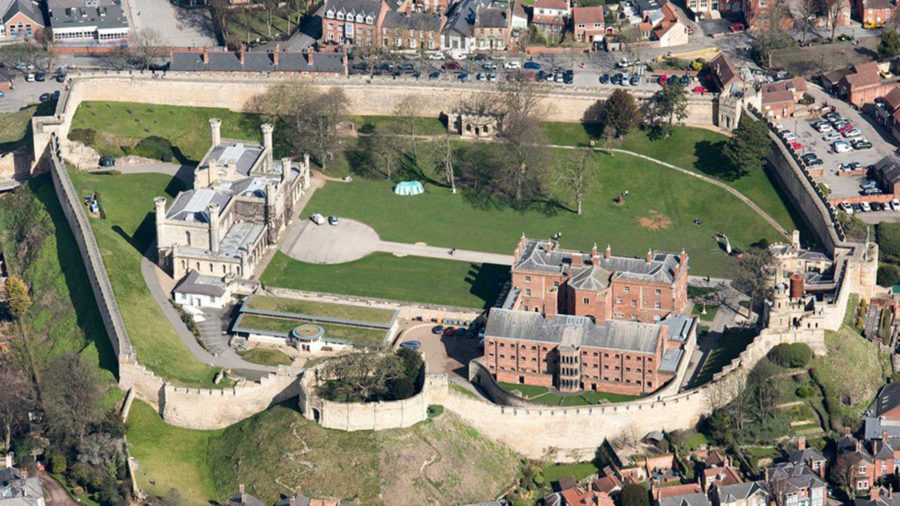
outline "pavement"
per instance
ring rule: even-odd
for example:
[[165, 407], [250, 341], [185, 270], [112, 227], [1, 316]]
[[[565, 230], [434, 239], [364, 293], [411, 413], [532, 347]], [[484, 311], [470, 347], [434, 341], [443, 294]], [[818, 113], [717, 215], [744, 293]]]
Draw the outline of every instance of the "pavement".
[[44, 471], [39, 471], [38, 473], [44, 493], [44, 500], [47, 505], [52, 506], [77, 506], [79, 503], [72, 499], [67, 490], [53, 477], [48, 473]]
[[479, 338], [473, 338], [437, 335], [430, 331], [435, 326], [434, 322], [416, 326], [406, 330], [397, 342], [417, 341], [421, 342], [420, 351], [424, 357], [426, 368], [430, 374], [437, 373], [446, 373], [453, 379], [468, 380], [468, 362], [484, 353], [477, 349]]
[[93, 169], [87, 172], [105, 172], [111, 169], [117, 170], [123, 174], [137, 174], [154, 173], [165, 174], [179, 179], [189, 187], [193, 187], [194, 171], [195, 166], [163, 162], [151, 162], [131, 164], [122, 164], [117, 159], [117, 165], [111, 168], [105, 167], [100, 167]]
[[186, 47], [210, 47], [218, 45], [218, 41], [212, 29], [212, 20], [208, 9], [203, 8], [186, 9], [174, 6], [169, 0], [126, 0], [122, 5], [135, 33], [145, 29], [153, 29], [160, 37], [159, 46]]
[[26, 82], [23, 74], [14, 71], [14, 88], [4, 92], [4, 97], [0, 99], [0, 113], [15, 112], [30, 105], [41, 102], [39, 100], [40, 95], [44, 93], [50, 93], [62, 89], [63, 84], [57, 82], [48, 76], [48, 80], [41, 82]]

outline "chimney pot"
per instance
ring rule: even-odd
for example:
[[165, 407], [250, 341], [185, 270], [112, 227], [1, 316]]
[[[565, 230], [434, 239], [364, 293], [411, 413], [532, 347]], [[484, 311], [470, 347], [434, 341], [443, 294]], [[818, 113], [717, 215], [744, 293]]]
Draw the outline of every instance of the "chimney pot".
[[202, 53], [202, 60], [204, 64], [208, 64], [209, 62], [209, 52], [207, 47], [204, 47]]
[[238, 51], [238, 56], [240, 64], [243, 65], [245, 62], [245, 51], [243, 47], [244, 46], [241, 46]]
[[604, 253], [604, 257], [607, 259], [611, 258], [611, 247], [612, 246], [608, 245], [607, 246]]
[[649, 263], [651, 262], [653, 257], [652, 250], [648, 249], [647, 256], [646, 254], [646, 259], [647, 263]]

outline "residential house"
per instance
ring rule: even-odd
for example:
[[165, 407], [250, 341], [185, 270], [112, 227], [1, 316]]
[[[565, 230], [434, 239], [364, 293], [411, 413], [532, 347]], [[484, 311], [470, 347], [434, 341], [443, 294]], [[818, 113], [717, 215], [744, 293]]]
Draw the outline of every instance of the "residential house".
[[441, 32], [446, 18], [434, 11], [424, 12], [398, 11], [390, 10], [385, 14], [381, 24], [381, 46], [388, 49], [417, 49], [438, 50], [441, 45]]
[[511, 28], [516, 33], [512, 36], [518, 36], [518, 33], [527, 29], [529, 21], [528, 15], [521, 0], [515, 0], [513, 3]]
[[808, 467], [822, 479], [826, 479], [826, 472], [827, 460], [823, 454], [817, 449], [812, 447], [807, 447], [806, 438], [801, 438], [798, 443], [797, 449], [788, 453], [788, 461], [795, 465], [805, 464]]
[[891, 20], [895, 7], [894, 3], [890, 0], [856, 0], [856, 11], [860, 21], [865, 28], [872, 28], [883, 27], [887, 22]]
[[47, 0], [47, 5], [53, 42], [57, 44], [78, 44], [119, 45], [127, 42], [131, 35], [129, 22], [120, 5], [114, 0]]
[[176, 303], [183, 306], [190, 306], [198, 308], [224, 308], [230, 300], [229, 278], [204, 275], [200, 275], [197, 270], [192, 270], [186, 277], [179, 282], [173, 290], [173, 297]]
[[[900, 436], [900, 429], [897, 422], [898, 413], [897, 398], [900, 382], [896, 382], [887, 385], [881, 390], [885, 395], [880, 395], [873, 404], [874, 410], [870, 407], [871, 416], [867, 414], [865, 421], [865, 435], [867, 439], [874, 438], [873, 434], [881, 434], [886, 430], [891, 437]], [[883, 190], [889, 194], [900, 195], [900, 162], [891, 156], [881, 158], [874, 166], [873, 173], [875, 179], [879, 181]]]
[[546, 37], [555, 37], [560, 38], [566, 29], [571, 12], [571, 8], [569, 0], [535, 0], [533, 7], [532, 24], [540, 30]]
[[690, 484], [694, 486], [686, 485], [662, 488], [654, 490], [654, 504], [657, 506], [712, 506], [707, 495], [699, 490], [701, 488], [696, 484]]
[[574, 486], [563, 488], [560, 482], [561, 490], [548, 496], [543, 499], [544, 506], [614, 506], [614, 502], [606, 493], [579, 486]]
[[229, 51], [211, 51], [206, 47], [200, 52], [172, 52], [169, 66], [169, 71], [192, 72], [210, 72], [226, 74], [273, 74], [301, 76], [347, 76], [348, 68], [347, 54], [342, 52], [317, 52], [311, 49], [305, 52], [295, 52], [281, 51], [278, 45], [275, 50], [266, 52], [246, 52], [242, 48], [235, 52]]
[[574, 7], [572, 11], [574, 36], [576, 41], [594, 44], [602, 41], [605, 31], [605, 25], [604, 10], [603, 6], [597, 6], [595, 7]]
[[724, 53], [721, 53], [707, 63], [712, 83], [717, 91], [724, 94], [735, 94], [740, 90], [742, 82], [739, 77], [737, 70], [728, 58]]
[[27, 469], [20, 469], [13, 466], [11, 453], [5, 457], [5, 467], [0, 470], [0, 506], [45, 506], [45, 501], [39, 476], [29, 476]]
[[0, 42], [19, 39], [33, 38], [45, 28], [44, 17], [37, 1], [30, 0], [0, 0], [0, 31]]
[[[865, 426], [864, 437], [868, 441], [882, 437], [885, 433], [892, 438], [900, 437], [900, 382], [892, 382], [883, 387], [876, 398], [866, 411], [864, 420]], [[880, 181], [887, 192], [896, 194], [900, 193], [900, 163], [892, 157], [885, 157], [875, 164], [875, 176]]]
[[249, 279], [269, 247], [274, 246], [293, 214], [296, 203], [309, 187], [309, 162], [295, 163], [289, 157], [274, 161], [272, 138], [273, 127], [269, 124], [261, 125], [262, 143], [222, 139], [220, 132], [220, 119], [210, 119], [211, 146], [195, 169], [193, 188], [179, 193], [167, 210], [165, 197], [154, 198], [158, 264], [178, 279], [193, 271], [203, 275]]
[[807, 84], [804, 78], [799, 77], [789, 79], [765, 84], [760, 88], [760, 110], [769, 118], [781, 118], [794, 116], [796, 110], [795, 106], [804, 96], [807, 90]]
[[[766, 22], [766, 13], [770, 5], [774, 4], [774, 0], [740, 0], [742, 3], [741, 10], [743, 13], [748, 29], [761, 29], [766, 27], [762, 25]], [[781, 28], [788, 30], [793, 27], [793, 18], [790, 16], [784, 16], [780, 21]], [[842, 0], [848, 2], [850, 0]]]
[[824, 506], [826, 495], [826, 482], [816, 473], [804, 464], [796, 464], [789, 462], [785, 462], [766, 469], [765, 479], [770, 489], [771, 493], [778, 496], [773, 498], [777, 504], [802, 504], [806, 506]]
[[700, 475], [700, 484], [704, 492], [709, 492], [713, 486], [723, 486], [737, 484], [743, 481], [734, 467], [733, 468], [730, 458], [721, 464], [710, 464], [711, 459], [708, 459]]
[[441, 45], [441, 50], [456, 50], [467, 52], [478, 50], [480, 46], [484, 49], [505, 47], [511, 31], [513, 16], [510, 12], [515, 12], [515, 6], [510, 7], [506, 2], [495, 2], [491, 0], [463, 0], [452, 5], [446, 20], [442, 34]]
[[339, 506], [340, 501], [336, 499], [311, 499], [300, 491], [300, 489], [296, 489], [293, 493], [275, 504], [275, 506]]
[[714, 484], [710, 492], [713, 506], [768, 506], [770, 503], [770, 493], [764, 481], [751, 481], [749, 482], [730, 484]]
[[660, 47], [670, 47], [683, 45], [689, 43], [689, 35], [687, 26], [681, 22], [679, 15], [671, 3], [667, 2], [660, 8], [663, 17], [652, 27], [651, 40], [658, 41]]
[[442, 15], [447, 13], [451, 4], [451, 0], [412, 0], [412, 6], [414, 11], [419, 12], [430, 12]]
[[900, 139], [897, 135], [900, 130], [900, 113], [900, 86], [894, 86], [882, 97], [876, 100], [876, 104], [875, 115], [877, 120], [887, 128], [891, 130], [896, 139]]
[[480, 5], [476, 10], [476, 15], [473, 27], [473, 35], [476, 41], [476, 49], [480, 51], [503, 50], [507, 48], [511, 34], [512, 22], [512, 5], [508, 2], [496, 2], [485, 7]]
[[893, 495], [892, 487], [889, 485], [885, 487], [874, 487], [869, 491], [869, 495], [864, 497], [859, 497], [854, 500], [854, 506], [900, 506], [900, 495], [896, 496]]
[[846, 480], [846, 485], [857, 494], [865, 492], [873, 487], [878, 476], [873, 456], [863, 444], [846, 430], [845, 435], [836, 441], [836, 451], [837, 455], [836, 466], [846, 466], [847, 474], [842, 478]]
[[608, 467], [604, 469], [605, 475], [603, 476], [599, 476], [592, 481], [591, 485], [593, 490], [603, 492], [609, 495], [611, 495], [621, 490], [624, 485], [619, 477], [615, 474], [611, 468]]
[[252, 495], [246, 492], [245, 485], [240, 483], [238, 494], [228, 499], [227, 506], [266, 506], [264, 502]]
[[379, 0], [326, 0], [322, 8], [322, 40], [327, 43], [356, 46], [376, 46], [380, 40], [379, 33], [382, 20], [390, 9], [387, 3]]
[[847, 99], [854, 106], [861, 109], [864, 104], [873, 102], [887, 93], [893, 84], [884, 83], [881, 78], [877, 62], [871, 61], [853, 66], [852, 71], [844, 76], [837, 84], [837, 93]]

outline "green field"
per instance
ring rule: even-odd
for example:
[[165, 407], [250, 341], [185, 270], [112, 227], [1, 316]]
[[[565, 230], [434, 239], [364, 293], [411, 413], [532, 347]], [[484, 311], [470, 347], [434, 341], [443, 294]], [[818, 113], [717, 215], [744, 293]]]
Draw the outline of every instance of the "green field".
[[[706, 321], [710, 322], [714, 320], [719, 308], [718, 305], [705, 305], [701, 303], [695, 303], [692, 310], [691, 314], [699, 317], [701, 321]], [[705, 306], [706, 314], [701, 314]]]
[[273, 366], [282, 365], [289, 365], [294, 361], [291, 357], [281, 351], [274, 349], [261, 348], [257, 347], [249, 350], [237, 353], [245, 360], [254, 363]]
[[375, 253], [357, 261], [341, 264], [320, 265], [295, 261], [279, 251], [260, 278], [265, 285], [304, 290], [346, 294], [359, 296], [476, 308], [488, 307], [494, 303], [504, 282], [509, 279], [509, 267], [490, 264], [472, 264], [465, 262], [418, 257], [398, 257], [385, 253]]
[[[325, 330], [325, 337], [349, 341], [360, 346], [380, 346], [384, 341], [386, 330], [381, 330], [353, 327], [341, 325], [319, 323], [314, 323]], [[286, 334], [298, 326], [308, 322], [307, 320], [269, 317], [260, 315], [244, 314], [240, 319], [239, 328], [244, 331], [251, 330], [265, 331]]]
[[239, 484], [246, 484], [248, 492], [271, 504], [297, 485], [311, 497], [333, 497], [365, 504], [382, 504], [388, 496], [394, 504], [436, 503], [441, 504], [469, 503], [492, 499], [512, 484], [518, 472], [519, 458], [515, 453], [485, 439], [451, 413], [434, 411], [433, 417], [408, 429], [348, 432], [329, 430], [305, 419], [293, 408], [277, 406], [220, 431], [200, 431], [177, 428], [164, 423], [149, 406], [138, 401], [134, 404], [128, 423], [128, 440], [131, 453], [138, 461], [137, 479], [140, 487], [162, 497], [174, 487], [188, 503], [222, 503], [237, 492]]
[[561, 478], [569, 476], [574, 478], [579, 481], [592, 475], [597, 474], [600, 470], [593, 462], [582, 462], [581, 463], [565, 464], [551, 464], [543, 467], [542, 473], [546, 481], [551, 483], [556, 482]]
[[153, 299], [141, 273], [141, 259], [154, 239], [155, 233], [152, 197], [157, 196], [173, 197], [181, 187], [178, 181], [168, 176], [155, 174], [121, 175], [91, 175], [72, 170], [70, 175], [76, 188], [81, 195], [97, 192], [106, 219], [91, 218], [91, 224], [120, 309], [133, 346], [136, 350], [139, 362], [168, 381], [183, 385], [212, 387], [216, 370], [194, 359], [177, 335]]
[[324, 317], [361, 322], [391, 324], [395, 311], [381, 308], [322, 302], [306, 300], [288, 299], [269, 296], [253, 295], [246, 302], [245, 307], [249, 309], [310, 316]]
[[641, 397], [636, 396], [595, 391], [584, 391], [573, 394], [562, 394], [552, 391], [548, 387], [513, 383], [497, 382], [502, 389], [535, 403], [540, 404], [558, 406], [582, 406], [609, 402], [614, 403], [631, 401]]

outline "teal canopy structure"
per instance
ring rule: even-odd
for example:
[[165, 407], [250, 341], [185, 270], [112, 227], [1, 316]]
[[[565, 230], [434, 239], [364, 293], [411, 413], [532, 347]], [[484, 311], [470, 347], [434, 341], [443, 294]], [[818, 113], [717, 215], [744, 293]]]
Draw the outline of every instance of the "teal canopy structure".
[[405, 196], [412, 195], [416, 195], [420, 194], [424, 192], [424, 188], [421, 182], [417, 181], [404, 181], [398, 183], [394, 188], [393, 192], [397, 195], [401, 195]]

